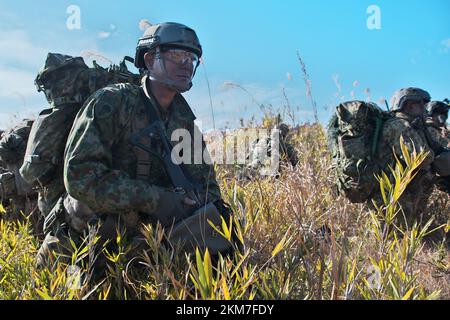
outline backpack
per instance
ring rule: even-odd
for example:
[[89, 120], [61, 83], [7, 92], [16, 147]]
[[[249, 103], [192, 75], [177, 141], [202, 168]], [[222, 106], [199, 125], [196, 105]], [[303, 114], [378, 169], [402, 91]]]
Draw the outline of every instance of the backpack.
[[118, 65], [112, 65], [108, 68], [101, 67], [94, 60], [92, 69], [88, 67], [82, 58], [53, 53], [48, 53], [46, 61], [43, 68], [39, 73], [35, 81], [38, 91], [43, 91], [52, 107], [42, 111], [32, 126], [26, 150], [23, 164], [19, 172], [30, 185], [40, 187], [44, 186], [57, 177], [62, 176], [63, 164], [63, 156], [66, 142], [74, 119], [86, 100], [96, 91], [108, 85], [127, 82], [139, 85], [141, 76], [130, 72], [127, 68], [125, 61], [134, 61], [128, 56]]
[[13, 164], [20, 164], [22, 163], [32, 125], [35, 120], [24, 119], [23, 121], [13, 128], [4, 132], [1, 138], [0, 143], [0, 162], [5, 166]]
[[34, 193], [29, 185], [24, 181], [19, 173], [19, 169], [22, 164], [31, 128], [34, 120], [24, 119], [23, 121], [13, 128], [5, 132], [4, 133], [0, 141], [0, 163], [4, 170], [2, 173], [8, 173], [0, 179], [4, 182], [3, 178], [8, 175], [12, 178], [11, 182], [14, 187], [9, 189], [14, 191], [10, 193], [4, 191], [3, 194], [9, 194], [9, 196], [22, 196], [31, 195]]
[[332, 155], [332, 169], [335, 173], [336, 185], [338, 193], [344, 195], [353, 203], [361, 203], [367, 201], [378, 188], [378, 183], [375, 176], [380, 170], [377, 162], [378, 146], [384, 122], [392, 117], [390, 113], [383, 110], [374, 103], [361, 101], [350, 101], [341, 104], [336, 107], [336, 111], [329, 122], [327, 130], [328, 146]]

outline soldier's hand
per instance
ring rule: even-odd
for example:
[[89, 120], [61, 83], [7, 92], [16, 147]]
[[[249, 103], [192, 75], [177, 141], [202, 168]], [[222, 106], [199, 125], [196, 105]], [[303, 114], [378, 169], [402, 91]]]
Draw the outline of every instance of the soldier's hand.
[[161, 191], [158, 203], [158, 207], [156, 209], [152, 214], [161, 224], [164, 228], [170, 226], [173, 222], [177, 222], [189, 216], [192, 209], [196, 202], [189, 198], [184, 194], [180, 194], [175, 192], [167, 191]]

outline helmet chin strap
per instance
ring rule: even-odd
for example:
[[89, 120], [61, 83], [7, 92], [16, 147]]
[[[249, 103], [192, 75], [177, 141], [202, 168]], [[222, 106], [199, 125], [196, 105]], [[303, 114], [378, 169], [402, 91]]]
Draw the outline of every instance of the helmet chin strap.
[[168, 75], [164, 60], [162, 57], [161, 52], [159, 47], [157, 47], [155, 57], [159, 62], [160, 68], [164, 74], [160, 75], [149, 70], [148, 69], [149, 78], [150, 80], [158, 82], [163, 84], [179, 93], [183, 93], [189, 91], [192, 87], [192, 78], [194, 77], [197, 67], [197, 65], [191, 77], [191, 81], [185, 86], [180, 86], [180, 84], [175, 81], [171, 80]]

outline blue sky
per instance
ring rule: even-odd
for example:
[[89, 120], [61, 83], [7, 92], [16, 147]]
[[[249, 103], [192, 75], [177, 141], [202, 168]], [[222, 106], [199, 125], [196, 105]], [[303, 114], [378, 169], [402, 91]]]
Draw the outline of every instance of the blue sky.
[[[389, 0], [301, 1], [297, 0], [283, 1], [183, 1], [179, 0], [165, 1], [156, 0], [136, 1], [38, 1], [25, 0], [17, 1], [3, 0], [0, 4], [0, 127], [10, 126], [20, 118], [35, 115], [47, 104], [43, 95], [36, 93], [33, 80], [49, 51], [85, 56], [88, 63], [95, 53], [115, 62], [125, 55], [134, 55], [135, 44], [142, 32], [138, 23], [144, 18], [153, 23], [175, 20], [196, 29], [204, 49], [204, 68], [199, 68], [192, 90], [185, 95], [206, 129], [213, 127], [205, 68], [209, 79], [214, 112], [217, 127], [236, 126], [240, 119], [260, 115], [258, 104], [272, 105], [275, 109], [287, 104], [283, 90], [296, 114], [296, 120], [301, 122], [313, 120], [311, 105], [306, 94], [306, 88], [296, 55], [297, 50], [306, 64], [312, 85], [312, 95], [317, 102], [320, 120], [326, 123], [334, 107], [340, 100], [367, 99], [366, 89], [370, 90], [370, 98], [377, 102], [382, 98], [389, 98], [396, 89], [408, 86], [419, 86], [429, 91], [434, 99], [450, 98], [450, 1], [446, 0]], [[381, 9], [381, 30], [369, 30], [366, 24], [369, 14], [365, 11], [372, 3]], [[65, 26], [69, 15], [66, 11], [70, 5], [77, 5], [81, 12], [81, 29], [71, 31]], [[240, 85], [248, 91], [224, 87], [224, 82], [232, 82]], [[101, 57], [97, 61], [105, 66], [109, 62]]]

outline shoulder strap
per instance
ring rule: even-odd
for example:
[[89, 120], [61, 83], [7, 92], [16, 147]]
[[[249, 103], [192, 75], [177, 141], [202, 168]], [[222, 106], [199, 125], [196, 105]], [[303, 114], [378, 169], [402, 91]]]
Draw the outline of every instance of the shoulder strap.
[[[176, 165], [171, 159], [172, 145], [165, 132], [163, 123], [155, 107], [156, 103], [157, 103], [151, 93], [147, 96], [142, 87], [140, 93], [145, 105], [145, 110], [147, 114], [148, 121], [146, 127], [137, 132], [131, 136], [130, 141], [136, 148], [141, 150], [137, 154], [142, 156], [138, 160], [141, 170], [145, 170], [145, 159], [149, 160], [149, 154], [152, 153], [162, 161], [166, 169], [175, 188], [180, 188], [187, 192], [194, 192], [198, 194], [201, 190], [201, 186], [196, 184], [183, 165]], [[160, 139], [163, 146], [164, 154], [162, 155], [157, 154], [150, 146], [151, 140], [150, 135], [156, 136]], [[142, 152], [146, 153], [147, 157], [144, 159]], [[145, 173], [141, 172], [141, 178]], [[148, 176], [148, 169], [147, 171], [147, 178]]]
[[143, 107], [139, 105], [140, 110], [137, 111], [132, 122], [132, 134], [130, 138], [130, 141], [133, 146], [133, 149], [137, 159], [136, 170], [136, 178], [143, 180], [148, 180], [150, 176], [150, 168], [151, 162], [150, 153], [142, 148], [138, 147], [138, 144], [142, 143], [144, 145], [151, 146], [151, 139], [149, 135], [141, 134], [149, 125], [149, 121], [152, 119], [147, 119], [147, 115], [145, 111], [145, 106]]
[[375, 120], [375, 128], [374, 132], [373, 137], [371, 152], [371, 156], [374, 157], [378, 152], [379, 142], [382, 129], [383, 125], [383, 120], [380, 118], [382, 117], [377, 116]]

